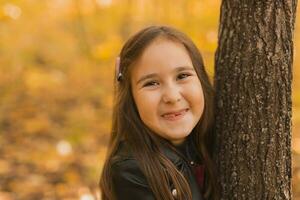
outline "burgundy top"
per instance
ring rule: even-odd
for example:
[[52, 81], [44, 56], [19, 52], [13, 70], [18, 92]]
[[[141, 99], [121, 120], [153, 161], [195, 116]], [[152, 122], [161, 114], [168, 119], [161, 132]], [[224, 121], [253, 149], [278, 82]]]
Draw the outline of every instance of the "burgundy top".
[[193, 170], [194, 174], [196, 178], [197, 183], [200, 189], [200, 191], [203, 191], [204, 181], [204, 171], [205, 169], [204, 164], [197, 164], [201, 161], [199, 161], [199, 156], [197, 160], [196, 150], [194, 149], [192, 149], [192, 145], [189, 144], [188, 140], [185, 140], [185, 142], [177, 146], [176, 145], [176, 149], [180, 151], [189, 161], [188, 161]]
[[193, 168], [196, 178], [198, 184], [201, 190], [202, 191], [204, 183], [204, 165], [196, 165], [194, 166], [193, 167]]

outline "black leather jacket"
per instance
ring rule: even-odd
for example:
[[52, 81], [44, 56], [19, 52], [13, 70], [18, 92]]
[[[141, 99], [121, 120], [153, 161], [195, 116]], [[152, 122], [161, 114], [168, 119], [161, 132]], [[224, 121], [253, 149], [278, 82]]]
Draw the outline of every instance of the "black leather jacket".
[[[116, 154], [113, 158], [112, 170], [113, 188], [117, 200], [155, 200], [154, 195], [150, 187], [147, 182], [146, 178], [139, 167], [137, 162], [132, 155], [128, 146], [125, 142], [122, 142]], [[192, 200], [203, 200], [203, 198], [195, 177], [192, 170], [192, 166], [200, 161], [199, 157], [195, 156], [192, 147], [186, 143], [185, 144], [176, 149], [183, 154], [185, 158], [176, 153], [172, 150], [168, 148], [163, 148], [163, 153], [172, 161], [179, 171], [181, 171], [186, 178], [190, 186], [192, 194]], [[170, 188], [173, 195], [175, 193], [174, 189]]]

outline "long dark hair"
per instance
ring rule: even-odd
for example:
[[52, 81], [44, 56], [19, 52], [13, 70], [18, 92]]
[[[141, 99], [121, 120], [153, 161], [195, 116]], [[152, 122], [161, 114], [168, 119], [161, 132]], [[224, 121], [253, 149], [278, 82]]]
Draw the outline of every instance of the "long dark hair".
[[192, 195], [188, 183], [184, 176], [178, 171], [173, 163], [164, 156], [159, 147], [163, 144], [166, 145], [170, 144], [146, 127], [140, 118], [135, 104], [131, 90], [131, 68], [141, 55], [147, 46], [148, 46], [156, 39], [161, 38], [182, 44], [186, 49], [192, 61], [194, 67], [203, 89], [204, 99], [204, 110], [201, 118], [189, 136], [196, 146], [199, 154], [202, 157], [205, 167], [204, 199], [217, 199], [216, 190], [216, 180], [212, 156], [213, 141], [214, 139], [212, 130], [214, 118], [213, 114], [214, 96], [214, 91], [204, 67], [202, 57], [199, 51], [192, 41], [183, 33], [171, 27], [165, 26], [150, 26], [140, 31], [131, 37], [124, 45], [120, 54], [120, 70], [122, 73], [122, 78], [120, 82], [116, 81], [115, 88], [115, 95], [113, 111], [112, 128], [107, 154], [100, 181], [100, 187], [102, 195], [102, 200], [111, 200], [115, 198], [112, 189], [112, 182], [110, 169], [112, 162], [112, 157], [114, 156], [121, 141], [125, 140], [130, 146], [134, 155], [147, 179], [156, 199], [173, 200], [169, 185], [170, 181], [177, 190], [177, 200], [192, 200]]

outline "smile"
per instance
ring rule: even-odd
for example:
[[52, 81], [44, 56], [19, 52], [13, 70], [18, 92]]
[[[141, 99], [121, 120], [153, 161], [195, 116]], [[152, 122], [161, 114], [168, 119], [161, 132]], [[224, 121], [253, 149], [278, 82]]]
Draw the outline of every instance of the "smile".
[[169, 113], [165, 114], [162, 115], [163, 118], [170, 121], [175, 121], [180, 119], [187, 113], [189, 109], [183, 109], [183, 110], [176, 112]]

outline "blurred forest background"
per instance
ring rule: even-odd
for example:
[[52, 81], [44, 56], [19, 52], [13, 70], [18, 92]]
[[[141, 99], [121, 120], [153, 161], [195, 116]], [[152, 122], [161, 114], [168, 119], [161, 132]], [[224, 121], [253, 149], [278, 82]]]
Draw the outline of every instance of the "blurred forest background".
[[[117, 56], [123, 43], [131, 34], [148, 25], [157, 24], [165, 24], [174, 26], [187, 33], [194, 41], [202, 52], [209, 74], [213, 78], [214, 54], [216, 47], [220, 4], [220, 0], [179, 0], [175, 2], [170, 0], [0, 0], [0, 200], [16, 200], [20, 199], [41, 200], [66, 199], [93, 200], [100, 199], [98, 183], [111, 125], [112, 95], [115, 56]], [[295, 37], [294, 79], [293, 86], [293, 195], [295, 200], [300, 200], [300, 13], [298, 9]]]

